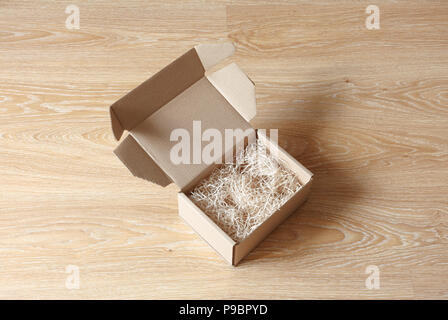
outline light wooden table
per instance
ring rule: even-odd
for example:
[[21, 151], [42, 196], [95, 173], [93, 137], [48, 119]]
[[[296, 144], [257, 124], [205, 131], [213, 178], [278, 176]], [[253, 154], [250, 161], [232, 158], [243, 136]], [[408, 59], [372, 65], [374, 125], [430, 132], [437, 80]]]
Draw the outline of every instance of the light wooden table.
[[[394, 298], [448, 298], [448, 1], [253, 1], [217, 2], [163, 0], [159, 2], [131, 1], [61, 1], [0, 1], [0, 298]], [[176, 187], [172, 185], [164, 189], [133, 177], [112, 153], [115, 144], [109, 124], [108, 105], [197, 43], [232, 40], [238, 48], [234, 60], [257, 84], [258, 113], [252, 123], [255, 128], [279, 128], [281, 145], [315, 174], [315, 184], [308, 202], [269, 237], [237, 268], [230, 267], [177, 216]], [[380, 30], [368, 30], [365, 25], [367, 5], [376, 4], [380, 10]], [[80, 30], [66, 30], [66, 6], [76, 4], [80, 10]], [[365, 283], [369, 264], [380, 268], [380, 289], [368, 289]], [[79, 267], [80, 289], [73, 289], [75, 272], [70, 266]]]

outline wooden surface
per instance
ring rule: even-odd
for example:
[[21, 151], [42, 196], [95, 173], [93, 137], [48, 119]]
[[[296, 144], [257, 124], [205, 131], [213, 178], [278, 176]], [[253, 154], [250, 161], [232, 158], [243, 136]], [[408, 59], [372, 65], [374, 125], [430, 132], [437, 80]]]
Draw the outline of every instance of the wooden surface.
[[[30, 2], [1, 0], [0, 9], [0, 298], [361, 298], [448, 298], [448, 1], [263, 1], [213, 2], [193, 1], [164, 1], [149, 3], [142, 1], [93, 1], [76, 3], [80, 9], [80, 30], [65, 29], [65, 7], [73, 2], [36, 1]], [[236, 268], [230, 267], [177, 216], [176, 187], [172, 185], [164, 189], [133, 177], [112, 153], [115, 144], [109, 123], [108, 105], [197, 43], [220, 41], [231, 39], [237, 48], [234, 60], [257, 84], [258, 113], [252, 124], [259, 128], [279, 128], [281, 145], [315, 174], [315, 183], [308, 202]], [[367, 30], [365, 8], [372, 3], [381, 9], [380, 30]], [[367, 290], [365, 269], [372, 264], [380, 269], [380, 290]], [[80, 267], [80, 289], [70, 290], [66, 288], [67, 265]]]

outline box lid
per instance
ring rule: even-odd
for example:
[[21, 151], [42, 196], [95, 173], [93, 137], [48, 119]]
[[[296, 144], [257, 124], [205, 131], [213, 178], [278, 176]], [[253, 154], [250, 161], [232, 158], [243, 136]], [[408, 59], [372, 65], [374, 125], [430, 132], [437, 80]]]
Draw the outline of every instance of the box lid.
[[[171, 141], [170, 136], [174, 129], [184, 129], [191, 134], [193, 144], [199, 140], [195, 136], [197, 128], [193, 128], [193, 121], [200, 121], [200, 131], [212, 128], [218, 130], [224, 135], [224, 129], [240, 129], [244, 131], [251, 128], [248, 122], [256, 113], [255, 91], [253, 82], [233, 63], [209, 75], [205, 76], [207, 70], [233, 54], [234, 48], [230, 42], [222, 44], [201, 44], [190, 50], [110, 106], [110, 114], [113, 132], [118, 141], [126, 129], [130, 133], [114, 151], [114, 152], [134, 175], [160, 185], [165, 186], [172, 182], [176, 183], [181, 189], [188, 185], [196, 177], [206, 170], [209, 165], [204, 163], [174, 164], [170, 159], [170, 152], [177, 141]], [[222, 154], [227, 150], [223, 145]]]

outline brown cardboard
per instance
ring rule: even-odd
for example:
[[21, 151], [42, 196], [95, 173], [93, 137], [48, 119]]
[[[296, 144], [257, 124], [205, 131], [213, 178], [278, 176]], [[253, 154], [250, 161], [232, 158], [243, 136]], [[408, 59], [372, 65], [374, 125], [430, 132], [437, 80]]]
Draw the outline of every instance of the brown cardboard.
[[173, 130], [181, 127], [191, 133], [193, 133], [193, 120], [201, 120], [201, 126], [203, 131], [209, 128], [214, 128], [220, 131], [224, 137], [225, 128], [240, 128], [244, 130], [251, 128], [250, 124], [238, 113], [210, 82], [207, 78], [203, 77], [142, 122], [135, 128], [131, 130], [131, 135], [139, 142], [142, 147], [154, 160], [165, 173], [170, 177], [172, 181], [182, 189], [209, 166], [205, 163], [197, 164], [173, 164], [170, 160], [170, 149], [179, 142], [175, 141], [170, 141], [170, 135]]
[[[132, 173], [141, 178], [163, 185], [166, 181], [160, 177], [165, 175], [182, 189], [188, 185], [191, 181], [209, 166], [202, 164], [192, 164], [187, 167], [182, 165], [173, 165], [169, 160], [169, 151], [176, 142], [171, 142], [169, 138], [170, 131], [174, 128], [184, 128], [191, 132], [192, 120], [202, 120], [203, 130], [210, 128], [215, 128], [221, 131], [226, 128], [240, 128], [244, 130], [250, 128], [249, 120], [255, 115], [256, 111], [254, 86], [251, 80], [234, 64], [221, 69], [206, 77], [204, 74], [206, 70], [234, 53], [234, 46], [230, 43], [222, 44], [201, 44], [190, 50], [116, 102], [110, 108], [111, 121], [114, 135], [118, 141], [124, 130], [128, 130], [140, 147], [134, 144], [121, 151], [114, 151]], [[139, 154], [142, 148], [152, 159], [150, 170], [144, 175], [139, 174], [141, 165], [133, 161], [123, 161], [131, 153]]]
[[233, 247], [235, 246], [235, 242], [223, 231], [204, 213], [181, 191], [178, 195], [179, 214], [195, 231], [199, 235], [213, 248], [231, 265], [233, 261]]
[[144, 150], [132, 136], [128, 135], [118, 147], [113, 151], [117, 156], [125, 165], [129, 169], [133, 175], [160, 185], [162, 186], [166, 186], [171, 183], [170, 179], [158, 166], [154, 161]]
[[[193, 48], [113, 104], [110, 108], [111, 123], [115, 138], [119, 140], [126, 129], [129, 133], [114, 151], [117, 156], [134, 175], [163, 186], [173, 182], [181, 189], [178, 195], [179, 214], [194, 230], [231, 264], [235, 265], [243, 258], [306, 199], [312, 180], [312, 173], [278, 146], [274, 144], [262, 134], [257, 134], [271, 151], [275, 151], [288, 167], [296, 173], [303, 186], [284, 206], [269, 218], [247, 238], [239, 243], [235, 242], [189, 199], [186, 193], [215, 168], [218, 164], [173, 164], [170, 160], [170, 150], [178, 141], [170, 141], [171, 130], [183, 128], [192, 134], [193, 121], [201, 120], [201, 131], [211, 128], [219, 130], [224, 137], [224, 129], [242, 129], [247, 136], [239, 139], [249, 138], [255, 133], [248, 122], [256, 115], [255, 85], [234, 62], [211, 74], [204, 75], [206, 71], [234, 53], [234, 48], [231, 43], [211, 45], [203, 44]], [[223, 147], [222, 154], [216, 157], [223, 157], [232, 152], [241, 141], [234, 141], [233, 145]]]
[[113, 104], [110, 108], [113, 130], [117, 141], [121, 136], [124, 129], [129, 131], [187, 88], [203, 77], [205, 70], [195, 50], [191, 49], [186, 53], [137, 87]]
[[239, 67], [234, 63], [233, 63], [207, 76], [208, 79], [215, 87], [243, 117], [246, 121], [250, 121], [256, 114], [255, 86]]

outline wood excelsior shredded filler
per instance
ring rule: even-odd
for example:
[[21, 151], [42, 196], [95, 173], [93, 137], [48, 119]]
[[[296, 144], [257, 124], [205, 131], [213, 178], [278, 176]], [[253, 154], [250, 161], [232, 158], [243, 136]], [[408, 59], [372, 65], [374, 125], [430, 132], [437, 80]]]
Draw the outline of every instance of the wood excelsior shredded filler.
[[238, 154], [234, 163], [221, 165], [213, 170], [209, 177], [201, 181], [193, 190], [190, 195], [190, 199], [204, 212], [225, 232], [236, 242], [242, 241], [292, 197], [301, 187], [298, 177], [279, 160], [267, 152], [265, 145], [259, 139], [249, 145]]

